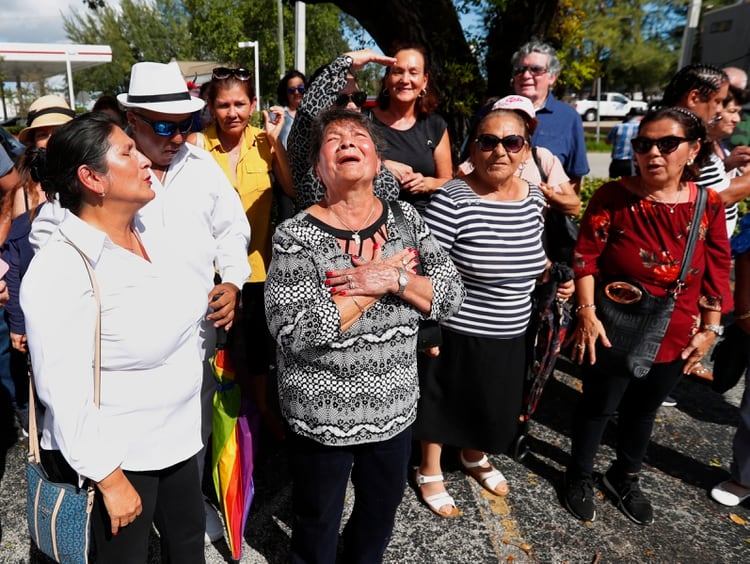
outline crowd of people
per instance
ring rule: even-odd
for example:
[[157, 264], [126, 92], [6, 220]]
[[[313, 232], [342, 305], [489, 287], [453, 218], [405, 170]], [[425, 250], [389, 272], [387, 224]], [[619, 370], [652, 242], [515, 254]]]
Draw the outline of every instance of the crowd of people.
[[[580, 116], [552, 93], [562, 67], [552, 46], [531, 40], [512, 56], [511, 94], [487, 99], [472, 121], [460, 160], [454, 160], [447, 122], [436, 112], [440, 100], [426, 46], [401, 42], [384, 54], [367, 49], [343, 54], [310, 76], [292, 70], [279, 81], [277, 104], [261, 111], [261, 127], [251, 124], [258, 105], [249, 70], [220, 66], [194, 97], [175, 63], [140, 62], [132, 66], [128, 92], [99, 100], [91, 112], [77, 116], [62, 98], [46, 95], [33, 103], [20, 138], [27, 148], [15, 167], [0, 151], [5, 278], [0, 284], [0, 374], [4, 391], [21, 427], [28, 430], [27, 355], [32, 367], [42, 415], [42, 463], [52, 479], [77, 485], [86, 478], [96, 486], [92, 537], [98, 558], [107, 562], [146, 562], [151, 525], [157, 526], [165, 561], [203, 562], [202, 543], [222, 538], [222, 523], [202, 484], [210, 449], [212, 400], [217, 387], [211, 363], [218, 331], [226, 331], [238, 379], [271, 436], [286, 443], [293, 480], [291, 558], [292, 562], [381, 561], [392, 533], [396, 512], [410, 477], [425, 506], [441, 519], [462, 514], [443, 483], [445, 460], [453, 451], [461, 468], [491, 495], [504, 496], [513, 490], [499, 466], [518, 438], [530, 355], [528, 334], [539, 291], [560, 261], [572, 267], [576, 279], [557, 284], [555, 299], [575, 311], [576, 324], [568, 341], [570, 358], [581, 365], [582, 390], [561, 497], [569, 512], [585, 522], [596, 519], [594, 460], [606, 426], [617, 415], [617, 457], [602, 477], [602, 490], [634, 523], [649, 525], [655, 510], [641, 486], [641, 467], [658, 409], [684, 373], [711, 379], [703, 361], [734, 311], [739, 327], [750, 334], [747, 220], [731, 249], [738, 202], [750, 195], [749, 148], [726, 145], [748, 95], [739, 70], [689, 64], [669, 80], [661, 106], [613, 128], [612, 179], [594, 193], [581, 219], [575, 250], [563, 252], [547, 218], [579, 215], [581, 180], [589, 171]], [[615, 284], [624, 303], [674, 295], [674, 309], [646, 374], [604, 364], [619, 330], [604, 317], [598, 295]], [[730, 479], [711, 490], [717, 502], [733, 506], [750, 497], [749, 394], [745, 392]], [[356, 73], [371, 62], [385, 69], [373, 107], [368, 108]], [[96, 319], [101, 322], [101, 406], [94, 405], [91, 369]], [[338, 543], [347, 481], [354, 485], [354, 508]], [[738, 259], [734, 300], [729, 282], [733, 249]], [[90, 263], [99, 285], [94, 291], [78, 252]]]

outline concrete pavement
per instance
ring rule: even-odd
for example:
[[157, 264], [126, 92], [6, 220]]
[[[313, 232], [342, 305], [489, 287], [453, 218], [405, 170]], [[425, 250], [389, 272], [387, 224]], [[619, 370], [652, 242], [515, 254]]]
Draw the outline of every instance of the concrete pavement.
[[588, 152], [587, 154], [590, 170], [588, 177], [593, 178], [605, 179], [609, 178], [609, 165], [611, 161], [610, 153], [592, 152]]
[[[439, 519], [423, 506], [411, 486], [405, 491], [393, 536], [385, 558], [386, 563], [478, 562], [553, 563], [696, 563], [731, 564], [747, 562], [750, 556], [750, 505], [728, 509], [713, 502], [707, 493], [711, 486], [726, 477], [742, 385], [722, 396], [693, 381], [683, 381], [677, 389], [678, 407], [660, 410], [642, 479], [643, 487], [655, 505], [655, 523], [648, 528], [635, 525], [601, 495], [597, 501], [598, 519], [589, 525], [577, 521], [559, 503], [560, 476], [568, 458], [570, 419], [580, 391], [575, 368], [562, 361], [546, 388], [531, 427], [531, 452], [521, 464], [501, 455], [492, 458], [509, 480], [511, 492], [505, 499], [491, 496], [457, 469], [454, 457], [446, 461], [447, 487], [464, 514], [455, 520]], [[256, 473], [256, 496], [247, 528], [243, 563], [287, 562], [290, 530], [290, 486], [286, 459], [282, 446], [270, 446], [260, 458]], [[25, 441], [12, 446], [5, 456], [5, 471], [0, 484], [0, 563], [46, 563], [30, 545], [25, 524], [25, 486], [24, 463], [26, 450]], [[613, 435], [609, 429], [597, 460], [597, 471], [605, 471], [613, 455]], [[228, 562], [228, 551], [224, 540], [206, 548], [207, 563]], [[155, 539], [150, 562], [159, 562], [158, 546]], [[348, 492], [346, 513], [350, 510], [352, 494]]]

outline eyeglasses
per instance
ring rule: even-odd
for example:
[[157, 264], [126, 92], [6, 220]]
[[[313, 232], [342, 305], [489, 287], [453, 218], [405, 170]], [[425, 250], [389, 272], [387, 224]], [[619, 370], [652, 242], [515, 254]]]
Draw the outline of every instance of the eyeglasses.
[[213, 69], [212, 74], [212, 79], [223, 80], [233, 77], [241, 81], [248, 81], [251, 77], [251, 72], [247, 69], [242, 67], [236, 68], [218, 67]]
[[514, 75], [518, 75], [523, 74], [528, 71], [532, 76], [539, 76], [544, 74], [548, 72], [548, 68], [544, 66], [538, 65], [526, 65], [522, 66], [514, 67], [513, 72]]
[[351, 94], [340, 94], [333, 103], [339, 107], [346, 107], [351, 101], [358, 107], [362, 107], [367, 99], [367, 93], [362, 91], [358, 91]]
[[682, 143], [696, 140], [677, 136], [667, 136], [656, 139], [652, 139], [638, 136], [632, 139], [631, 144], [634, 152], [638, 154], [645, 154], [649, 152], [655, 144], [660, 153], [665, 155], [674, 152]]
[[501, 138], [491, 134], [480, 134], [475, 140], [478, 144], [481, 151], [486, 152], [494, 151], [498, 144], [502, 144], [503, 148], [510, 153], [517, 153], [524, 147], [526, 140], [522, 135], [511, 135]]
[[287, 89], [289, 94], [293, 94], [296, 92], [302, 95], [305, 91], [305, 87], [304, 85], [300, 85], [295, 87], [290, 87]]
[[152, 120], [138, 113], [133, 113], [141, 120], [150, 126], [155, 134], [162, 137], [172, 137], [179, 131], [180, 134], [185, 135], [190, 132], [193, 120], [193, 117], [191, 116], [180, 122], [161, 120]]

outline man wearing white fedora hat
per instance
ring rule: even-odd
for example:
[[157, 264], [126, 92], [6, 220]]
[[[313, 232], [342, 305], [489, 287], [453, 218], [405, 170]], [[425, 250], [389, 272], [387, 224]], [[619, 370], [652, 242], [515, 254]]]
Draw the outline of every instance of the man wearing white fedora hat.
[[[239, 197], [221, 169], [210, 155], [186, 142], [195, 111], [201, 110], [206, 102], [191, 95], [177, 63], [166, 64], [143, 62], [133, 64], [128, 92], [117, 96], [118, 102], [126, 109], [128, 126], [137, 148], [151, 160], [153, 188], [157, 195], [142, 211], [141, 216], [145, 226], [156, 226], [176, 243], [177, 252], [182, 252], [204, 283], [207, 291], [207, 305], [213, 311], [207, 315], [202, 332], [204, 339], [204, 384], [202, 394], [203, 418], [202, 433], [205, 446], [211, 431], [212, 400], [215, 384], [209, 361], [215, 346], [215, 330], [210, 326], [230, 328], [234, 317], [239, 291], [250, 275], [247, 252], [250, 236], [250, 227]], [[207, 540], [214, 541], [222, 536], [223, 530], [214, 509], [206, 502], [207, 528]], [[214, 286], [214, 273], [218, 270], [222, 283]], [[202, 479], [204, 457], [200, 452], [198, 457]]]
[[[161, 245], [168, 244], [178, 256], [182, 256], [205, 287], [207, 314], [200, 330], [203, 345], [204, 379], [202, 394], [202, 435], [205, 448], [211, 428], [212, 399], [215, 385], [209, 361], [215, 347], [216, 327], [231, 327], [237, 305], [239, 290], [250, 275], [247, 253], [250, 236], [250, 227], [239, 197], [221, 169], [208, 153], [186, 142], [194, 112], [203, 108], [205, 101], [191, 96], [177, 63], [138, 62], [132, 66], [128, 92], [117, 96], [118, 102], [126, 109], [129, 130], [138, 150], [151, 160], [151, 177], [155, 198], [139, 211], [137, 218], [145, 227], [142, 237], [148, 249], [148, 240], [158, 239]], [[46, 241], [52, 229], [61, 221], [65, 211], [56, 204], [43, 207], [33, 224], [30, 240], [35, 249], [41, 247]], [[222, 525], [214, 509], [206, 502], [207, 540], [216, 541], [223, 535]], [[202, 452], [197, 455], [202, 476], [204, 456]], [[217, 271], [222, 281], [216, 286], [213, 279]]]

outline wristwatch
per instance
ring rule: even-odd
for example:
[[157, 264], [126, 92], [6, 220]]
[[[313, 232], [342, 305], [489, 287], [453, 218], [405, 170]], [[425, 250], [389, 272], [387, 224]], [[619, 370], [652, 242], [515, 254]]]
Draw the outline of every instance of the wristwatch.
[[717, 336], [722, 336], [724, 332], [724, 328], [722, 325], [714, 324], [705, 324], [702, 329], [714, 332]]
[[402, 267], [397, 267], [398, 273], [399, 274], [398, 279], [398, 289], [395, 295], [402, 296], [406, 288], [408, 282], [408, 278], [407, 278], [405, 269]]

